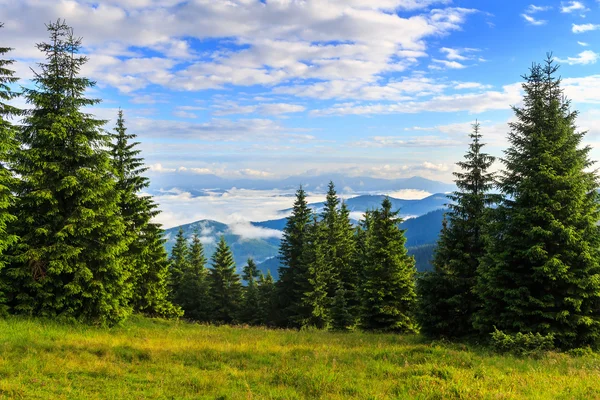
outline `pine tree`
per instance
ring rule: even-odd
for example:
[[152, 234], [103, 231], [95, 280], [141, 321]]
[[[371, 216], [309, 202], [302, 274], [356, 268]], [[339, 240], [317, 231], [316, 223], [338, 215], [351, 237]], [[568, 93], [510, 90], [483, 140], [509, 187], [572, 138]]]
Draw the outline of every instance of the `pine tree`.
[[184, 273], [188, 269], [189, 257], [189, 245], [182, 228], [180, 227], [177, 234], [175, 243], [171, 250], [170, 263], [170, 291], [173, 296], [178, 292], [182, 282]]
[[249, 258], [245, 267], [244, 265], [242, 278], [246, 283], [243, 293], [243, 304], [240, 318], [242, 322], [253, 325], [259, 325], [261, 320], [260, 299], [257, 279], [260, 275], [259, 271], [253, 259]]
[[196, 231], [192, 238], [192, 244], [186, 255], [187, 259], [185, 263], [180, 263], [182, 269], [180, 281], [176, 288], [174, 295], [174, 302], [183, 309], [185, 318], [196, 321], [207, 321], [210, 319], [211, 307], [211, 302], [209, 292], [208, 272], [205, 266], [207, 261], [204, 254], [204, 249], [200, 239], [199, 235]]
[[525, 78], [523, 106], [513, 108], [517, 121], [510, 124], [509, 143], [503, 162], [506, 167], [499, 186], [505, 198], [495, 211], [489, 234], [488, 251], [481, 264], [477, 291], [484, 305], [475, 320], [476, 326], [483, 334], [492, 331], [494, 327], [507, 333], [526, 332], [555, 335], [556, 345], [562, 348], [597, 345], [600, 341], [600, 249], [598, 179], [595, 171], [587, 172], [592, 163], [589, 159], [590, 146], [582, 147], [583, 133], [576, 132], [575, 122], [578, 112], [570, 110], [570, 103], [564, 96], [560, 86], [561, 80], [556, 75], [558, 67], [549, 56], [544, 65], [534, 64]]
[[209, 272], [210, 292], [212, 308], [212, 321], [223, 323], [231, 323], [236, 321], [239, 313], [242, 299], [242, 287], [240, 277], [236, 272], [236, 268], [233, 255], [223, 236], [221, 237], [214, 254], [211, 259], [212, 263], [212, 267]]
[[321, 271], [326, 275], [327, 281], [325, 282], [328, 299], [333, 299], [339, 283], [342, 278], [342, 270], [341, 261], [338, 256], [338, 248], [342, 238], [342, 234], [339, 211], [340, 200], [335, 189], [334, 183], [331, 180], [328, 185], [328, 191], [321, 216], [322, 226], [322, 250], [325, 261], [323, 268], [329, 271]]
[[110, 137], [101, 127], [106, 123], [81, 110], [100, 101], [85, 97], [85, 92], [94, 86], [94, 82], [79, 75], [88, 58], [78, 55], [82, 42], [63, 21], [47, 25], [51, 42], [38, 44], [37, 48], [46, 55], [46, 62], [39, 64], [40, 70], [33, 79], [35, 88], [25, 89], [25, 98], [33, 108], [26, 116], [17, 138], [23, 145], [15, 158], [14, 167], [21, 180], [17, 191], [18, 199], [16, 210], [19, 223], [15, 229], [22, 238], [15, 250], [11, 267], [7, 272], [13, 292], [10, 300], [16, 312], [52, 317], [57, 316], [101, 324], [112, 324], [121, 321], [131, 313], [130, 301], [132, 290], [129, 270], [121, 255], [126, 250], [125, 227], [118, 206], [119, 193], [116, 189], [109, 151]]
[[323, 249], [325, 240], [325, 230], [321, 223], [319, 223], [315, 214], [309, 229], [302, 259], [302, 263], [307, 266], [306, 276], [307, 282], [305, 290], [302, 297], [301, 313], [299, 313], [297, 323], [301, 326], [309, 326], [321, 329], [328, 327], [330, 319], [329, 314], [332, 299], [328, 297], [328, 286], [332, 279], [331, 264], [326, 260], [327, 255]]
[[482, 151], [481, 135], [479, 129], [479, 124], [475, 123], [470, 137], [472, 141], [463, 161], [456, 163], [463, 172], [455, 172], [457, 191], [448, 196], [451, 201], [433, 260], [434, 271], [423, 274], [418, 283], [420, 301], [419, 316], [422, 332], [435, 336], [459, 337], [474, 333], [472, 317], [480, 306], [480, 301], [475, 292], [475, 287], [479, 262], [485, 251], [483, 231], [486, 230], [489, 207], [500, 200], [497, 195], [489, 193], [494, 184], [494, 175], [488, 171], [496, 159]]
[[401, 222], [397, 212], [391, 210], [392, 204], [387, 196], [382, 203], [382, 208], [374, 211], [372, 215], [372, 237], [368, 242], [368, 258], [365, 263], [364, 278], [362, 293], [361, 325], [363, 329], [377, 331], [412, 332], [416, 331], [416, 324], [414, 318], [416, 299], [414, 276], [416, 271], [413, 258], [407, 255], [404, 232], [398, 226]]
[[290, 216], [284, 229], [280, 249], [280, 257], [282, 264], [279, 270], [279, 280], [277, 284], [277, 299], [278, 307], [277, 324], [281, 326], [300, 327], [300, 322], [308, 317], [304, 309], [302, 299], [308, 287], [307, 271], [308, 269], [303, 260], [312, 213], [307, 204], [305, 191], [300, 187], [296, 193], [296, 199]]
[[[342, 202], [339, 213], [340, 239], [338, 244], [337, 259], [338, 263], [337, 268], [340, 272], [340, 279], [345, 299], [350, 314], [355, 322], [358, 319], [360, 311], [360, 298], [359, 294], [360, 290], [360, 269], [356, 262], [357, 254], [356, 244], [357, 242], [355, 236], [356, 230], [350, 219], [350, 211], [345, 202]], [[340, 288], [336, 288], [336, 297], [337, 292]]]
[[270, 271], [265, 275], [261, 273], [258, 280], [259, 316], [258, 324], [266, 326], [270, 326], [274, 324], [274, 319], [276, 303], [276, 295], [277, 295], [275, 283]]
[[128, 249], [122, 257], [129, 265], [131, 272], [131, 280], [134, 288], [131, 302], [135, 311], [142, 312], [149, 315], [166, 317], [180, 315], [179, 311], [168, 300], [169, 296], [167, 282], [162, 281], [168, 278], [168, 261], [166, 252], [158, 246], [163, 246], [162, 231], [159, 225], [150, 221], [160, 213], [150, 196], [142, 196], [142, 191], [149, 186], [149, 179], [142, 175], [146, 170], [143, 158], [139, 157], [141, 151], [137, 149], [139, 143], [135, 141], [136, 134], [128, 134], [122, 110], [119, 110], [111, 148], [111, 160], [117, 179], [116, 187], [119, 192], [119, 205], [122, 217], [125, 223], [128, 242]]
[[[16, 219], [11, 210], [14, 204], [13, 189], [14, 191], [16, 181], [9, 167], [9, 162], [17, 149], [17, 145], [15, 141], [15, 128], [9, 120], [11, 117], [22, 115], [22, 111], [7, 103], [19, 95], [11, 90], [11, 85], [17, 82], [18, 78], [14, 76], [14, 72], [8, 68], [15, 60], [0, 58], [0, 270], [4, 268], [5, 264], [4, 253], [17, 240], [17, 236], [13, 234], [14, 229], [10, 229], [10, 225], [14, 224]], [[0, 282], [0, 305], [0, 315], [6, 312], [4, 304], [7, 300], [4, 293], [10, 288], [5, 287], [5, 282]], [[0, 47], [0, 57], [2, 57], [13, 49], [6, 47]], [[0, 29], [4, 25], [0, 23]]]

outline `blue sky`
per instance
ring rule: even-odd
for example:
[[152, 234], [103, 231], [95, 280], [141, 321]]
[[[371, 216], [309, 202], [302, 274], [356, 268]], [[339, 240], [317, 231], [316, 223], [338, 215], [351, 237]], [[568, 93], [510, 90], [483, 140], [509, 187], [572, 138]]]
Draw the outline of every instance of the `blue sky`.
[[[509, 106], [520, 103], [520, 77], [534, 61], [542, 61], [549, 50], [561, 62], [565, 91], [581, 114], [578, 126], [589, 131], [586, 141], [595, 147], [600, 133], [600, 63], [600, 1], [562, 1], [373, 0], [105, 0], [0, 0], [3, 42], [13, 47], [19, 75], [26, 80], [32, 76], [29, 68], [40, 58], [33, 45], [47, 37], [43, 23], [63, 17], [83, 39], [90, 60], [83, 72], [99, 83], [92, 94], [105, 100], [93, 110], [100, 117], [113, 120], [119, 106], [124, 109], [130, 130], [138, 134], [152, 176], [177, 173], [196, 179], [206, 173], [235, 178], [244, 177], [274, 179], [296, 174], [337, 172], [386, 178], [422, 176], [451, 182], [454, 163], [462, 157], [471, 123], [478, 118], [492, 154], [501, 155], [512, 114]], [[600, 160], [600, 146], [591, 155]]]

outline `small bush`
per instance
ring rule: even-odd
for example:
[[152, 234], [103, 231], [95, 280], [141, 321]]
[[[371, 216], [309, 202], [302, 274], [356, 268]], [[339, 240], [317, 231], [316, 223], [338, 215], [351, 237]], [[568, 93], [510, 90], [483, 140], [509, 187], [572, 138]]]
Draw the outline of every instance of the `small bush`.
[[494, 332], [491, 335], [491, 339], [490, 346], [496, 351], [502, 353], [511, 353], [519, 356], [530, 355], [544, 351], [548, 351], [554, 349], [554, 334], [549, 334], [544, 336], [539, 333], [527, 333], [507, 334], [495, 328]]

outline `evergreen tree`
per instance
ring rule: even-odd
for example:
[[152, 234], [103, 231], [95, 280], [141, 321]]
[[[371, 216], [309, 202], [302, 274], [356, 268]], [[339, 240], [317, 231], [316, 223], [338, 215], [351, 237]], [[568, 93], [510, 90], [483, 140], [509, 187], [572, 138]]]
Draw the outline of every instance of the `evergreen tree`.
[[307, 266], [306, 276], [307, 280], [307, 284], [303, 294], [301, 312], [298, 316], [298, 325], [303, 326], [310, 326], [322, 329], [328, 326], [330, 320], [329, 315], [331, 300], [328, 296], [328, 284], [332, 281], [331, 272], [331, 265], [326, 258], [327, 256], [323, 248], [323, 244], [325, 241], [324, 233], [325, 234], [324, 228], [315, 215], [309, 229], [302, 259], [302, 263]]
[[38, 44], [37, 48], [46, 55], [46, 62], [39, 64], [40, 70], [33, 79], [36, 87], [25, 90], [25, 98], [33, 108], [26, 116], [17, 138], [23, 145], [15, 158], [14, 167], [21, 180], [17, 189], [18, 199], [16, 210], [19, 223], [15, 229], [21, 238], [7, 274], [13, 291], [10, 301], [17, 312], [53, 317], [58, 316], [102, 324], [112, 324], [124, 320], [131, 312], [130, 300], [132, 291], [130, 271], [122, 256], [127, 247], [125, 228], [118, 205], [119, 192], [116, 188], [109, 154], [110, 136], [102, 130], [104, 122], [81, 110], [100, 101], [85, 97], [85, 92], [94, 86], [94, 82], [79, 75], [88, 58], [78, 55], [82, 42], [63, 21], [47, 25], [51, 42]]
[[229, 323], [236, 321], [239, 313], [242, 299], [242, 287], [240, 277], [236, 272], [236, 268], [233, 255], [223, 236], [222, 235], [215, 251], [211, 259], [212, 265], [209, 275], [211, 303], [213, 308], [211, 319], [216, 322]]
[[249, 258], [245, 267], [244, 265], [242, 278], [247, 284], [244, 289], [244, 299], [240, 318], [242, 322], [253, 325], [257, 325], [261, 323], [260, 297], [257, 278], [259, 278], [260, 274], [258, 269], [253, 259]]
[[[356, 230], [350, 219], [350, 211], [345, 202], [342, 202], [339, 213], [340, 239], [338, 244], [337, 259], [337, 268], [340, 272], [340, 279], [342, 286], [344, 298], [347, 303], [348, 310], [354, 321], [358, 319], [360, 312], [360, 268], [356, 261], [357, 255], [356, 241], [355, 234]], [[336, 297], [337, 292], [340, 288], [336, 288]]]
[[[2, 58], [13, 49], [6, 47], [0, 47], [0, 270], [4, 268], [5, 264], [4, 254], [8, 247], [15, 243], [17, 238], [13, 233], [9, 226], [15, 223], [16, 219], [11, 210], [14, 204], [14, 199], [13, 192], [15, 185], [15, 178], [9, 167], [9, 163], [17, 148], [15, 140], [15, 128], [9, 120], [11, 117], [22, 115], [22, 111], [6, 103], [19, 95], [12, 90], [11, 85], [17, 82], [18, 78], [14, 76], [14, 71], [8, 68], [15, 60]], [[7, 300], [4, 293], [8, 289], [3, 282], [0, 285], [0, 304], [4, 304]], [[5, 313], [4, 305], [0, 309], [0, 313]], [[0, 29], [4, 25], [0, 23]]]
[[510, 124], [509, 144], [503, 161], [506, 167], [499, 186], [505, 198], [494, 212], [494, 219], [489, 232], [489, 249], [481, 264], [477, 291], [484, 305], [476, 317], [476, 327], [486, 334], [495, 327], [508, 333], [527, 332], [554, 335], [557, 346], [567, 348], [598, 344], [600, 336], [600, 249], [598, 179], [595, 171], [587, 172], [592, 163], [589, 159], [590, 146], [582, 147], [584, 133], [576, 132], [575, 122], [578, 112], [570, 110], [570, 102], [565, 98], [556, 74], [558, 67], [549, 56], [544, 65], [534, 64], [525, 78], [523, 106], [513, 108], [517, 121]]
[[276, 289], [275, 282], [269, 270], [266, 275], [261, 273], [258, 280], [259, 316], [258, 323], [261, 325], [270, 326], [274, 324], [274, 319], [276, 303]]
[[282, 264], [279, 270], [279, 280], [277, 284], [277, 299], [278, 307], [277, 324], [281, 326], [299, 327], [302, 320], [305, 320], [308, 316], [303, 307], [303, 297], [308, 288], [307, 267], [303, 262], [303, 255], [305, 251], [312, 213], [307, 204], [305, 191], [300, 187], [296, 193], [296, 199], [290, 216], [284, 229], [280, 249], [280, 257]]
[[407, 255], [404, 232], [398, 226], [401, 222], [397, 212], [391, 211], [392, 203], [387, 197], [383, 200], [381, 209], [372, 212], [372, 237], [368, 241], [367, 258], [365, 265], [362, 292], [361, 324], [363, 329], [378, 331], [415, 332], [416, 328], [414, 317], [416, 298], [414, 277], [415, 273], [414, 259]]
[[331, 326], [332, 330], [343, 332], [348, 331], [355, 323], [355, 317], [352, 313], [347, 301], [348, 294], [341, 283], [336, 292], [331, 309]]
[[208, 321], [210, 317], [211, 309], [209, 290], [208, 272], [205, 266], [207, 261], [204, 254], [204, 249], [197, 232], [195, 232], [192, 238], [192, 244], [186, 255], [187, 259], [185, 263], [180, 263], [182, 266], [181, 278], [174, 294], [174, 302], [183, 309], [185, 318], [196, 321]]
[[187, 239], [185, 237], [183, 229], [180, 227], [177, 234], [175, 243], [171, 250], [170, 263], [170, 291], [173, 296], [178, 292], [182, 282], [184, 273], [188, 269], [189, 259], [189, 247]]
[[136, 135], [127, 133], [122, 110], [119, 110], [111, 148], [111, 158], [117, 181], [116, 186], [119, 193], [119, 205], [126, 228], [125, 232], [128, 242], [128, 248], [122, 257], [128, 264], [131, 271], [131, 280], [134, 288], [131, 302], [135, 311], [142, 312], [149, 315], [166, 317], [179, 315], [179, 311], [168, 300], [169, 296], [167, 282], [162, 280], [168, 279], [168, 261], [166, 251], [159, 247], [163, 246], [162, 231], [159, 225], [150, 221], [160, 213], [150, 196], [142, 196], [141, 192], [149, 186], [149, 179], [142, 175], [146, 170], [143, 158], [139, 157], [141, 151], [137, 149], [139, 143], [135, 141]]
[[463, 172], [455, 172], [457, 190], [449, 196], [450, 202], [433, 261], [434, 270], [423, 274], [418, 283], [420, 300], [419, 317], [422, 331], [427, 334], [436, 336], [459, 337], [473, 333], [473, 316], [480, 305], [480, 301], [475, 292], [475, 287], [479, 262], [485, 251], [483, 232], [487, 225], [487, 213], [489, 206], [500, 200], [497, 195], [488, 193], [494, 186], [494, 175], [488, 171], [495, 159], [481, 150], [484, 145], [481, 141], [479, 124], [475, 123], [470, 137], [472, 141], [463, 161], [456, 163]]

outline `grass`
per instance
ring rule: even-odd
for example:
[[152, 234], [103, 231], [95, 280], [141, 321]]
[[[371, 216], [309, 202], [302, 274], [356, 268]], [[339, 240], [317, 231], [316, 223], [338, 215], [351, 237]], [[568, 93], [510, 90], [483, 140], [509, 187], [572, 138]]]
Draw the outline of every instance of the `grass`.
[[283, 331], [247, 328], [203, 326], [135, 317], [120, 328], [104, 329], [13, 317], [0, 321], [0, 399], [287, 399], [503, 399], [600, 399], [600, 355], [573, 356], [550, 352], [534, 359], [497, 355], [483, 349], [453, 344], [428, 343], [418, 336], [382, 335], [362, 333], [338, 334], [316, 331]]

